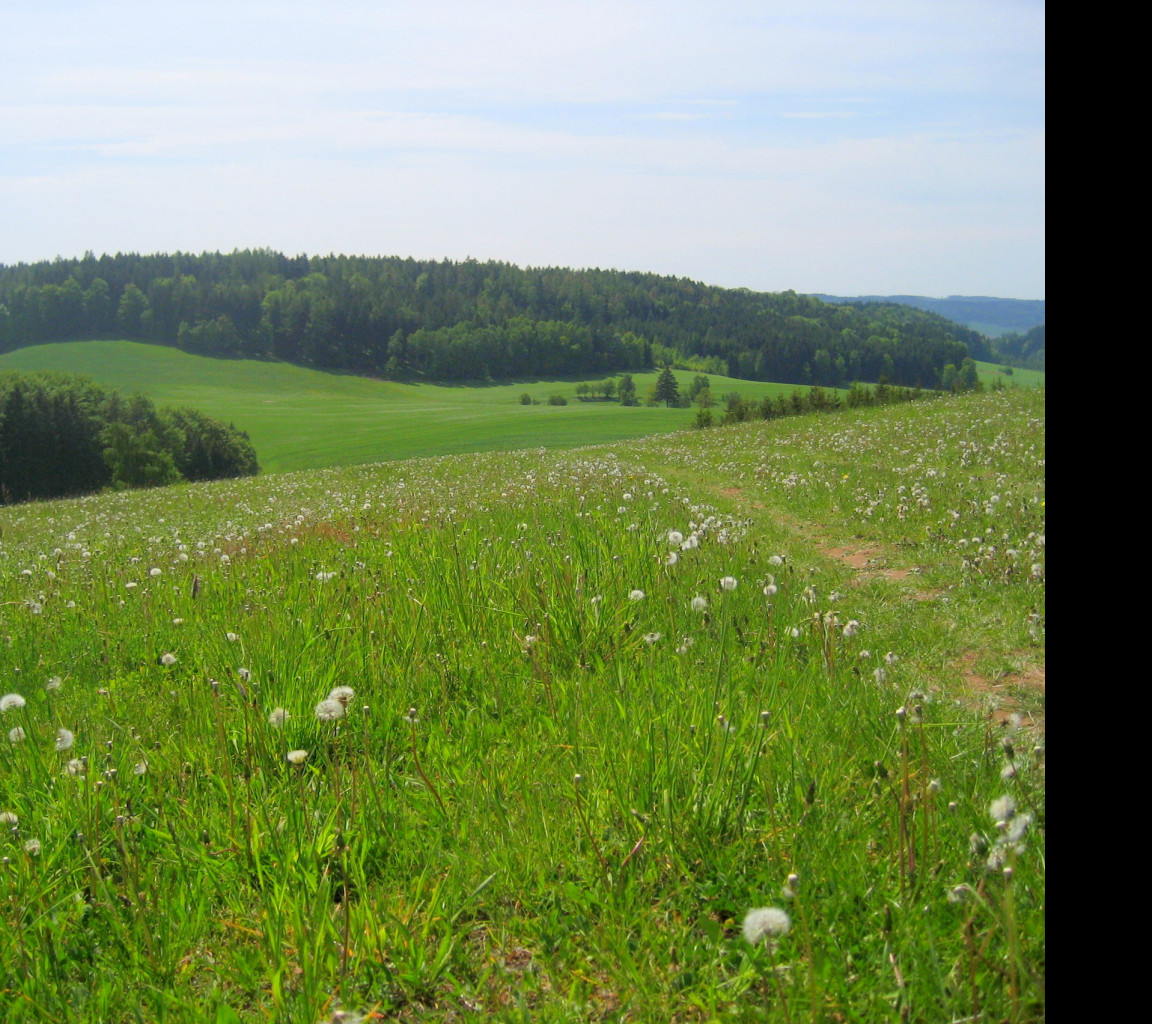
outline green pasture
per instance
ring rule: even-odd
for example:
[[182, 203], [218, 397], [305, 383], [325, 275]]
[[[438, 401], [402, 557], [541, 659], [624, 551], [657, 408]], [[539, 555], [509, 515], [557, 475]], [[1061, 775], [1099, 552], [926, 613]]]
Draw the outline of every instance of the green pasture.
[[[1022, 388], [653, 436], [593, 447], [458, 454], [0, 507], [0, 985], [4, 1020], [18, 1024], [289, 1024], [603, 1022], [842, 1024], [985, 1021], [1036, 1024], [1046, 1018], [1045, 434], [1043, 390]], [[304, 432], [321, 438], [341, 425], [339, 403], [402, 410], [433, 423], [431, 395], [460, 396], [444, 409], [497, 410], [526, 387], [546, 396], [556, 382], [487, 389], [405, 388], [250, 364], [208, 364], [163, 351], [226, 410], [261, 404], [227, 381], [281, 373]], [[190, 402], [197, 383], [173, 374], [157, 399]], [[596, 417], [577, 404], [511, 412]]]
[[[643, 398], [657, 376], [654, 372], [633, 374], [640, 406], [627, 408], [614, 401], [579, 401], [574, 390], [580, 379], [489, 385], [406, 384], [316, 371], [282, 363], [204, 358], [171, 348], [124, 341], [57, 343], [24, 348], [0, 356], [0, 369], [64, 371], [83, 374], [123, 392], [143, 394], [159, 404], [190, 406], [248, 432], [264, 470], [272, 472], [360, 464], [422, 456], [534, 447], [565, 448], [621, 440], [690, 427], [695, 410], [644, 406]], [[752, 382], [712, 376], [711, 389], [716, 400], [734, 390], [751, 399], [793, 391], [791, 386]], [[545, 402], [554, 393], [566, 396], [568, 406], [550, 406]], [[695, 374], [675, 371], [683, 391]], [[525, 392], [542, 404], [524, 407], [519, 401]]]
[[[1015, 367], [1006, 368], [1001, 364], [980, 361], [976, 361], [977, 370], [979, 378], [986, 387], [1001, 384], [1006, 387], [1014, 387], [1033, 388], [1045, 386], [1045, 372]], [[1004, 372], [1008, 368], [1011, 372]]]

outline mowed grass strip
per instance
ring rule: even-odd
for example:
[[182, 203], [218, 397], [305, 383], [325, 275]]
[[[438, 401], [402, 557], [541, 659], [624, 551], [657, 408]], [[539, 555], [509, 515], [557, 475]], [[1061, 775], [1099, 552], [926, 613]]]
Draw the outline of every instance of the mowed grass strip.
[[[621, 406], [617, 401], [579, 401], [574, 391], [580, 380], [539, 380], [493, 385], [408, 384], [311, 370], [284, 363], [210, 359], [167, 347], [124, 341], [93, 341], [34, 346], [0, 355], [0, 370], [48, 370], [83, 374], [127, 394], [142, 393], [159, 404], [190, 406], [248, 432], [264, 471], [281, 472], [457, 453], [509, 450], [531, 447], [568, 448], [634, 438], [691, 427], [696, 410]], [[734, 390], [751, 400], [793, 391], [793, 386], [712, 376], [711, 390], [716, 401]], [[658, 374], [637, 372], [633, 376], [641, 402]], [[695, 375], [688, 371], [675, 371], [682, 393]], [[545, 404], [554, 393], [566, 396], [567, 406]], [[525, 392], [541, 404], [525, 406], [518, 401]], [[607, 378], [590, 376], [589, 384]]]

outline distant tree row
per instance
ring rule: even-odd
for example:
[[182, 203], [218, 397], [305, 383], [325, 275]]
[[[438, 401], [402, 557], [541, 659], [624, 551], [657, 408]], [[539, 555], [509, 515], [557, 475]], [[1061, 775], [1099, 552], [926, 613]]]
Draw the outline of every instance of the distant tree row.
[[997, 362], [1041, 371], [1045, 371], [1045, 324], [1039, 324], [1022, 335], [1017, 333], [1006, 334], [988, 343], [991, 351], [990, 359]]
[[70, 374], [1, 372], [0, 377], [0, 503], [81, 495], [109, 488], [131, 488], [250, 475], [259, 471], [256, 454], [246, 434], [189, 408], [157, 408], [144, 396], [125, 397], [86, 378]]
[[896, 304], [833, 305], [794, 292], [758, 293], [651, 274], [594, 269], [522, 268], [499, 262], [422, 261], [392, 257], [296, 256], [258, 250], [225, 253], [103, 256], [0, 267], [0, 350], [56, 340], [120, 337], [168, 345], [210, 356], [264, 358], [393, 378], [473, 379], [636, 370], [668, 364], [749, 379], [835, 386], [881, 377], [909, 386], [937, 387], [945, 364], [959, 365], [980, 336], [935, 314]]

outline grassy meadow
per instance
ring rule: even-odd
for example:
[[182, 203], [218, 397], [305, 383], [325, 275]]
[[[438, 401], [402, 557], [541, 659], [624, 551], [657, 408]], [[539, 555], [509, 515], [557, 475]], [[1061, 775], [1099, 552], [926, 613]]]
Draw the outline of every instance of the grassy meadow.
[[[618, 402], [578, 401], [574, 390], [580, 380], [540, 381], [493, 385], [405, 384], [310, 370], [284, 363], [210, 359], [166, 347], [124, 341], [63, 343], [28, 347], [0, 355], [0, 370], [55, 370], [82, 374], [126, 394], [143, 394], [159, 404], [190, 406], [248, 432], [264, 471], [278, 472], [375, 462], [425, 456], [541, 446], [567, 448], [683, 429], [691, 426], [695, 410], [622, 406]], [[711, 385], [715, 398], [734, 390], [752, 399], [793, 391], [793, 387], [713, 376]], [[641, 402], [657, 373], [633, 374]], [[552, 394], [563, 394], [570, 403], [562, 407], [544, 404]], [[694, 373], [675, 371], [682, 390], [688, 388]], [[524, 392], [542, 404], [529, 406], [519, 404]]]
[[[1045, 1016], [1044, 548], [1044, 392], [1020, 389], [574, 448], [464, 454], [0, 508], [0, 822], [0, 974], [5, 1020], [42, 1022], [599, 1021], [1039, 1021]], [[348, 381], [348, 402], [400, 419], [403, 386]], [[568, 413], [576, 444], [581, 409], [491, 405], [493, 417]], [[292, 382], [284, 402], [304, 415], [309, 374], [276, 366]], [[226, 380], [185, 383], [228, 400]], [[467, 390], [478, 414], [495, 389]]]

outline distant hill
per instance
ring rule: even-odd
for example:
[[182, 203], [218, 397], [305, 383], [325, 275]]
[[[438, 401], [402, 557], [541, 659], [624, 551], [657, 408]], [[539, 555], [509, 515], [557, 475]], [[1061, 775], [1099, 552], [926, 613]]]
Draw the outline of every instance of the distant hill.
[[1024, 333], [1045, 322], [1045, 300], [1027, 300], [977, 296], [952, 296], [941, 298], [907, 295], [841, 297], [823, 294], [815, 294], [822, 301], [839, 304], [896, 303], [935, 313], [987, 336], [994, 337], [1009, 333]]
[[266, 359], [403, 381], [481, 380], [633, 372], [665, 366], [744, 379], [841, 388], [858, 381], [936, 388], [947, 366], [990, 357], [986, 338], [954, 321], [911, 305], [894, 303], [832, 304], [792, 292], [764, 293], [710, 286], [686, 279], [615, 270], [517, 267], [508, 263], [355, 256], [288, 256], [268, 249], [230, 253], [116, 254], [0, 267], [0, 352], [44, 342], [128, 338], [215, 357]]

